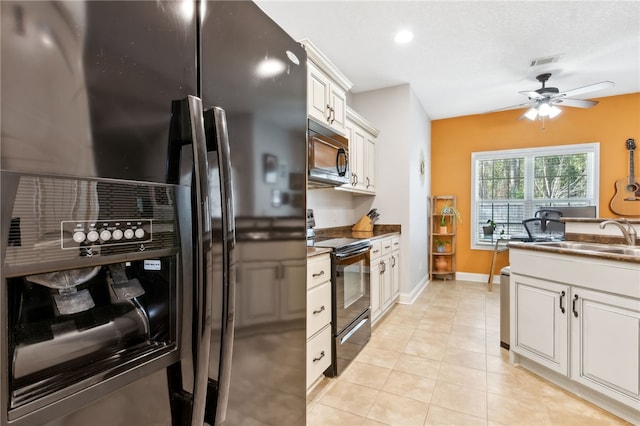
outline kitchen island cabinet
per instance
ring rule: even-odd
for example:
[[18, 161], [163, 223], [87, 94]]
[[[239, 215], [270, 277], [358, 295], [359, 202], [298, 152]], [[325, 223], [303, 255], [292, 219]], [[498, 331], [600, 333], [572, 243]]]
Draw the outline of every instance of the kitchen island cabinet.
[[519, 364], [612, 412], [634, 423], [640, 421], [640, 262], [619, 261], [603, 258], [585, 257], [526, 249], [522, 244], [514, 244], [510, 246], [511, 284], [511, 362]]

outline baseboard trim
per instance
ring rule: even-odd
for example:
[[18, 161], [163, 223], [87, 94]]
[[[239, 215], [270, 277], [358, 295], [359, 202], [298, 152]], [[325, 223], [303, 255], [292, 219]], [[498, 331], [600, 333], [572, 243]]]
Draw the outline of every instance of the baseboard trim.
[[427, 286], [429, 282], [428, 275], [425, 275], [419, 284], [413, 288], [413, 290], [409, 293], [403, 293], [401, 292], [397, 303], [404, 304], [413, 304], [413, 303], [421, 293]]

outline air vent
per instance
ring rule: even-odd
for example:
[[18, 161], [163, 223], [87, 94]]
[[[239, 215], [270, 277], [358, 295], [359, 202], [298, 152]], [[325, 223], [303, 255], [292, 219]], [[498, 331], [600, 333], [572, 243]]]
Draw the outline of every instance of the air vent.
[[534, 67], [558, 62], [560, 58], [563, 55], [556, 55], [554, 56], [544, 57], [533, 59], [530, 62], [530, 67]]

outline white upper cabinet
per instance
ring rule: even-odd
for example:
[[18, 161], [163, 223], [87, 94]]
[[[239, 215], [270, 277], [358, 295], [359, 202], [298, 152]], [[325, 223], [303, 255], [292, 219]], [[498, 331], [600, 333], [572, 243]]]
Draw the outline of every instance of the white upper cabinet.
[[317, 49], [309, 40], [305, 39], [300, 42], [305, 46], [308, 57], [308, 117], [345, 136], [346, 108], [346, 94], [352, 86], [351, 82], [330, 62], [328, 58]]
[[344, 185], [339, 188], [340, 189], [363, 194], [375, 194], [376, 170], [376, 139], [379, 131], [366, 120], [347, 106], [346, 133], [349, 140], [349, 167], [350, 183]]

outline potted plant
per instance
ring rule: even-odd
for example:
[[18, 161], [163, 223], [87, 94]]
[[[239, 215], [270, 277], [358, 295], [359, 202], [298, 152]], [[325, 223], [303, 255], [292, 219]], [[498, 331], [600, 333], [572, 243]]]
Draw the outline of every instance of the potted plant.
[[457, 208], [449, 203], [442, 207], [441, 212], [440, 220], [439, 225], [440, 223], [440, 228], [439, 233], [444, 234], [448, 233], [447, 219], [448, 217], [455, 218], [459, 222], [461, 222], [461, 215]]
[[491, 219], [488, 219], [485, 225], [483, 225], [483, 234], [486, 236], [494, 235], [493, 234], [496, 227], [496, 223]]
[[440, 253], [444, 253], [448, 251], [446, 245], [452, 243], [449, 241], [436, 238], [434, 241], [435, 247], [436, 252]]

